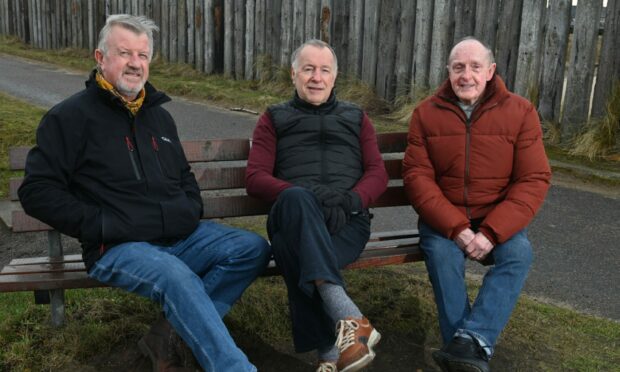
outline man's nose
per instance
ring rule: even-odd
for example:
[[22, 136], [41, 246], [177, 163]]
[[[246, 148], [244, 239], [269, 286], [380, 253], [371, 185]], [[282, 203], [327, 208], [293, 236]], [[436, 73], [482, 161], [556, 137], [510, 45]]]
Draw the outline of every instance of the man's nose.
[[470, 78], [472, 74], [472, 70], [470, 66], [465, 66], [463, 72], [462, 76], [465, 78]]
[[321, 79], [321, 73], [320, 69], [315, 69], [312, 73], [311, 78], [313, 79], [311, 80], [317, 81]]

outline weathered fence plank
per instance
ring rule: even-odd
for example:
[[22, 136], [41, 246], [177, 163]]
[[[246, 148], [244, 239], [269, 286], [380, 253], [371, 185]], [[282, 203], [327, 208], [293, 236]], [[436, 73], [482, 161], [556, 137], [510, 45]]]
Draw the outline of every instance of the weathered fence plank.
[[364, 5], [363, 41], [362, 51], [363, 49], [361, 79], [371, 85], [374, 85], [376, 78], [377, 52], [379, 13], [380, 9], [377, 2], [372, 0], [365, 0]]
[[280, 55], [281, 39], [281, 26], [280, 22], [281, 12], [281, 6], [282, 0], [268, 0], [268, 6], [267, 19], [269, 27], [269, 33], [266, 41], [267, 51], [271, 57], [272, 63], [277, 65], [278, 61], [278, 56]]
[[176, 63], [178, 59], [178, 4], [176, 0], [171, 0], [169, 3], [169, 15], [168, 13], [169, 26], [168, 30], [169, 34], [169, 62]]
[[351, 0], [350, 3], [349, 31], [348, 58], [347, 60], [348, 64], [346, 70], [352, 77], [361, 78], [362, 64], [362, 57], [363, 35], [362, 31], [364, 18], [363, 13], [364, 0]]
[[233, 12], [234, 8], [234, 0], [224, 0], [224, 74], [227, 76], [232, 76], [233, 72], [234, 64], [234, 48], [233, 44], [234, 28], [234, 16]]
[[320, 9], [320, 27], [319, 25], [320, 33], [320, 39], [330, 44], [333, 42], [332, 37], [332, 24], [331, 20], [333, 16], [333, 5], [331, 0], [321, 0]]
[[497, 67], [496, 71], [504, 80], [509, 90], [513, 91], [518, 59], [519, 44], [521, 25], [521, 18], [522, 0], [514, 0], [512, 1], [506, 1], [502, 2], [498, 23], [501, 27], [502, 31], [498, 33], [496, 41], [496, 51], [495, 56]]
[[385, 1], [381, 3], [380, 12], [379, 27], [378, 44], [377, 51], [378, 51], [376, 79], [375, 85], [377, 93], [381, 96], [389, 100], [393, 99], [395, 95], [395, 74], [396, 42], [397, 38], [396, 34], [399, 30], [400, 1], [389, 2]]
[[293, 50], [304, 42], [305, 35], [305, 0], [301, 0], [297, 1], [293, 1], [293, 43], [294, 47]]
[[182, 63], [187, 63], [187, 5], [185, 0], [176, 1], [177, 5], [177, 62]]
[[400, 18], [399, 21], [400, 28], [397, 33], [396, 48], [396, 60], [395, 73], [396, 85], [395, 96], [406, 96], [409, 90], [411, 79], [411, 67], [413, 55], [412, 50], [414, 46], [415, 14], [416, 1], [406, 0], [401, 0]]
[[205, 29], [204, 25], [205, 21], [205, 0], [195, 0], [194, 21], [195, 28], [194, 33], [194, 37], [195, 53], [194, 51], [196, 69], [200, 71], [205, 71], [205, 55], [204, 51], [205, 43], [205, 35], [204, 31]]
[[524, 0], [523, 5], [523, 11], [521, 21], [521, 30], [516, 75], [521, 77], [515, 81], [514, 92], [533, 101], [535, 101], [537, 95], [538, 83], [539, 54], [541, 43], [543, 13], [545, 5], [545, 2], [537, 0]]
[[[266, 73], [265, 68], [265, 60], [267, 24], [266, 23], [266, 13], [265, 15], [266, 5], [265, 0], [256, 0], [255, 9], [255, 35], [254, 40], [255, 46], [256, 68], [256, 78], [260, 79], [264, 78]], [[296, 6], [298, 2], [294, 2]]]
[[[245, 70], [244, 74], [246, 80], [250, 80], [254, 79], [254, 33], [255, 24], [254, 20], [255, 6], [255, 0], [247, 0], [245, 11], [245, 57]], [[290, 3], [288, 0], [285, 2]]]
[[[620, 1], [608, 1], [605, 16], [605, 24], [599, 64], [593, 101], [592, 112], [593, 117], [601, 117], [606, 115], [606, 107], [614, 86], [614, 84], [620, 84]], [[618, 142], [620, 145], [620, 135], [617, 135]]]
[[245, 0], [235, 0], [234, 7], [234, 71], [235, 77], [238, 81], [244, 78], [245, 68], [245, 64], [244, 60], [245, 54], [245, 39], [244, 35], [245, 31]]
[[441, 84], [447, 75], [446, 66], [448, 54], [453, 42], [452, 24], [454, 8], [452, 0], [436, 0], [434, 8], [433, 23], [429, 71], [429, 86], [434, 89]]
[[348, 10], [349, 6], [348, 2], [340, 1], [335, 1], [332, 10], [333, 11], [331, 28], [332, 32], [332, 37], [331, 44], [335, 51], [338, 59], [339, 71], [348, 72], [348, 56], [350, 48], [348, 43], [349, 37], [349, 23]]
[[428, 79], [429, 73], [431, 42], [432, 38], [433, 17], [434, 11], [433, 2], [421, 0], [416, 2], [416, 15], [414, 37], [413, 59], [412, 68], [412, 95], [418, 94], [415, 92], [426, 90], [429, 86], [429, 81]]
[[208, 74], [214, 73], [215, 69], [215, 35], [214, 12], [214, 7], [213, 0], [204, 0], [204, 63], [204, 72]]
[[278, 59], [281, 66], [287, 66], [290, 64], [290, 60], [293, 48], [293, 20], [294, 16], [293, 9], [293, 0], [283, 0], [281, 7], [281, 48], [280, 55]]
[[551, 0], [548, 14], [554, 15], [549, 17], [544, 44], [542, 51], [543, 54], [541, 68], [540, 90], [538, 110], [542, 120], [553, 121], [559, 121], [561, 99], [563, 86], [568, 33], [570, 25], [571, 0]]
[[306, 0], [305, 17], [305, 22], [304, 41], [310, 39], [320, 38], [319, 25], [319, 16], [320, 0]]
[[500, 1], [478, 1], [476, 4], [474, 36], [488, 45], [493, 51], [495, 48], [499, 6]]
[[[454, 40], [457, 41], [467, 36], [473, 36], [475, 31], [476, 24], [476, 20], [483, 21], [476, 17], [477, 8], [476, 5], [476, 0], [461, 0], [455, 2], [454, 21], [455, 19]], [[487, 2], [481, 2], [479, 3], [484, 3], [485, 8], [488, 5]]]
[[170, 51], [169, 14], [170, 5], [169, 4], [170, 0], [161, 0], [161, 22], [160, 27], [161, 47], [161, 56], [163, 60], [168, 61], [170, 60]]
[[196, 49], [194, 37], [195, 37], [195, 31], [197, 28], [195, 24], [195, 13], [196, 7], [193, 0], [186, 0], [186, 27], [185, 31], [186, 37], [186, 47], [185, 47], [187, 58], [187, 63], [193, 66], [197, 69], [195, 55]]
[[579, 131], [588, 118], [594, 71], [594, 65], [596, 54], [596, 41], [598, 33], [598, 26], [603, 0], [580, 0], [577, 5], [570, 55], [564, 108], [561, 123], [561, 136], [562, 142], [566, 143], [571, 140]]

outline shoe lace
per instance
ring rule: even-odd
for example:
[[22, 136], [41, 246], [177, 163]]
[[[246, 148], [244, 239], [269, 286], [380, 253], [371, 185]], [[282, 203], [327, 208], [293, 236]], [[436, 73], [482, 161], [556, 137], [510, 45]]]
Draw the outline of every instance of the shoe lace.
[[337, 368], [335, 364], [331, 362], [324, 362], [320, 363], [318, 368], [316, 372], [337, 372]]
[[348, 320], [340, 320], [337, 326], [337, 334], [336, 345], [341, 353], [350, 347], [355, 344], [355, 332], [359, 327], [359, 323], [352, 319]]

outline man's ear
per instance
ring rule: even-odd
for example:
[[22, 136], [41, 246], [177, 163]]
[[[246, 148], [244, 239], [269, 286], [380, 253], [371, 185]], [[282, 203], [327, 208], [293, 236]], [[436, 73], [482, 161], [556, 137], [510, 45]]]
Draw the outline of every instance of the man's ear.
[[291, 67], [291, 79], [294, 80], [295, 76], [295, 71], [293, 67]]
[[489, 73], [486, 80], [489, 81], [491, 80], [495, 72], [496, 68], [496, 63], [492, 63], [489, 68]]
[[94, 53], [94, 57], [98, 65], [101, 64], [101, 63], [103, 59], [103, 52], [99, 49], [95, 49]]

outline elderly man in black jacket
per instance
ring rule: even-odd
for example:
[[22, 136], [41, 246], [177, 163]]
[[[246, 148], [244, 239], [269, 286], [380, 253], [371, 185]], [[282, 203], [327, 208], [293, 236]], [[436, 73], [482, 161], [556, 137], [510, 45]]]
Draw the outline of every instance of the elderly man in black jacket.
[[266, 266], [270, 250], [265, 240], [255, 234], [209, 222], [200, 222], [203, 207], [198, 186], [184, 155], [172, 117], [161, 105], [171, 99], [147, 82], [152, 54], [154, 23], [146, 18], [126, 15], [109, 16], [101, 32], [95, 55], [97, 65], [86, 84], [86, 88], [52, 108], [43, 118], [37, 131], [37, 144], [28, 155], [25, 180], [19, 190], [20, 200], [26, 212], [60, 231], [80, 240], [89, 276], [101, 282], [144, 296], [160, 303], [165, 315], [139, 343], [141, 350], [151, 358], [157, 371], [180, 366], [170, 341], [173, 328], [190, 347], [201, 366], [207, 371], [256, 371], [228, 333], [222, 318], [246, 288]]

